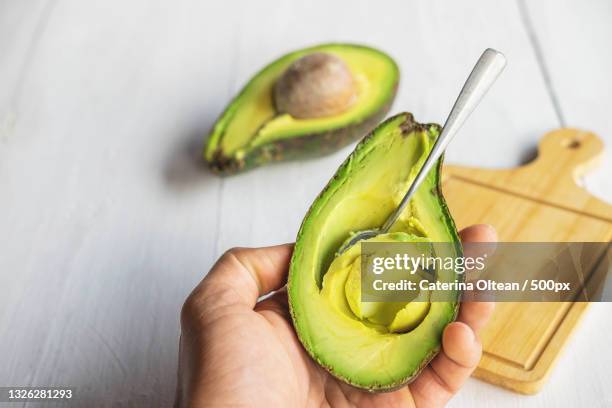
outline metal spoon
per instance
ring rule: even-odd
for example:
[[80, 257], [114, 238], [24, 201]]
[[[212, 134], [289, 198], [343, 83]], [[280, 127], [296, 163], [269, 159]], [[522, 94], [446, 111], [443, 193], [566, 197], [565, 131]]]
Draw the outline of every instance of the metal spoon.
[[387, 219], [381, 228], [361, 231], [357, 233], [341, 246], [337, 254], [342, 253], [359, 241], [369, 239], [388, 231], [408, 204], [410, 199], [444, 151], [449, 143], [495, 81], [506, 65], [506, 57], [498, 51], [488, 48], [483, 53], [472, 70], [450, 112], [441, 133], [434, 144], [426, 160], [397, 208]]

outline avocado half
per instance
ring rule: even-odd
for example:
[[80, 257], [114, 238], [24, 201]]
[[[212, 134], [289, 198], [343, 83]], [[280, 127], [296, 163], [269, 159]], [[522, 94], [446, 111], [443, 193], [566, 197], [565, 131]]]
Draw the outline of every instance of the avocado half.
[[[445, 292], [444, 301], [428, 301], [436, 294], [419, 295], [426, 306], [410, 303], [401, 311], [393, 310], [384, 324], [367, 323], [356, 313], [355, 300], [349, 293], [354, 287], [350, 264], [360, 251], [359, 243], [336, 258], [336, 251], [352, 232], [380, 227], [399, 202], [424, 161], [440, 131], [439, 125], [416, 123], [410, 113], [401, 113], [384, 121], [358, 144], [311, 206], [298, 233], [289, 273], [288, 290], [291, 314], [298, 337], [312, 358], [336, 377], [354, 386], [372, 391], [389, 391], [412, 381], [440, 350], [443, 330], [457, 315], [460, 292]], [[374, 238], [382, 241], [433, 242], [451, 243], [440, 247], [445, 252], [435, 256], [462, 256], [462, 249], [455, 225], [447, 207], [440, 188], [441, 158], [419, 188], [388, 234]], [[460, 281], [464, 278], [451, 270], [436, 270], [434, 276], [437, 281], [450, 282]]]
[[[213, 171], [227, 174], [246, 170], [270, 162], [323, 155], [333, 152], [366, 134], [384, 118], [394, 99], [399, 80], [399, 68], [390, 56], [376, 49], [360, 45], [348, 44], [326, 44], [296, 51], [285, 55], [271, 63], [254, 76], [231, 102], [214, 125], [204, 149], [204, 157]], [[299, 119], [277, 112], [273, 98], [273, 87], [293, 61], [315, 52], [329, 53], [341, 58], [351, 71], [356, 85], [357, 101], [345, 111], [333, 116], [305, 119]]]

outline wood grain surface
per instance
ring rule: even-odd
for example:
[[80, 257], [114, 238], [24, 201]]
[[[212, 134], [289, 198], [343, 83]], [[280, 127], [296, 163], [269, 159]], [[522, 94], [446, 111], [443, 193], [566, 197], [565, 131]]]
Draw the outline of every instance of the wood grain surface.
[[[474, 61], [486, 46], [501, 49], [510, 60], [506, 71], [450, 147], [446, 157], [449, 163], [484, 168], [513, 168], [532, 159], [540, 135], [558, 127], [574, 127], [597, 132], [608, 146], [612, 145], [611, 80], [612, 4], [605, 0], [518, 1], [494, 2], [481, 0], [388, 2], [359, 1], [208, 1], [31, 0], [0, 2], [0, 363], [0, 385], [67, 385], [77, 387], [81, 407], [166, 407], [172, 404], [175, 384], [179, 310], [183, 300], [223, 251], [232, 246], [260, 246], [293, 240], [307, 207], [351, 148], [321, 159], [272, 166], [223, 180], [208, 173], [198, 159], [204, 134], [229, 100], [257, 69], [289, 50], [326, 41], [362, 42], [382, 48], [396, 58], [403, 73], [393, 113], [410, 110], [421, 122], [442, 122]], [[610, 303], [592, 306], [543, 390], [535, 397], [523, 397], [472, 379], [450, 405], [494, 407], [563, 406], [610, 406], [609, 369], [612, 365]], [[599, 169], [582, 181], [593, 195], [612, 202], [612, 160], [607, 156]]]

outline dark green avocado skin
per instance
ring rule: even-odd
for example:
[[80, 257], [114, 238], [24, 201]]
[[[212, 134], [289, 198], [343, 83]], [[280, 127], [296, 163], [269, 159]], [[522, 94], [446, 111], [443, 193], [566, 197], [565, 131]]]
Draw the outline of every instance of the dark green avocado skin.
[[228, 175], [240, 173], [269, 163], [289, 161], [298, 159], [320, 157], [330, 154], [351, 143], [360, 139], [367, 134], [380, 122], [384, 119], [392, 104], [397, 89], [397, 85], [388, 103], [374, 114], [362, 121], [343, 128], [275, 141], [250, 150], [243, 158], [239, 159], [235, 157], [225, 156], [220, 149], [215, 152], [213, 160], [208, 163], [210, 169], [214, 172], [221, 175]]

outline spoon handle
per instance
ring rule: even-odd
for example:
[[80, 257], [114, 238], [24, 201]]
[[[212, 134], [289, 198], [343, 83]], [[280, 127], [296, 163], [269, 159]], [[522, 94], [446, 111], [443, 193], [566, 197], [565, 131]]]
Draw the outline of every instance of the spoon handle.
[[483, 53], [472, 70], [450, 112], [441, 133], [437, 139], [426, 160], [397, 208], [388, 218], [382, 228], [382, 232], [387, 232], [405, 208], [411, 197], [440, 157], [449, 143], [495, 81], [506, 65], [506, 59], [503, 54], [489, 47]]

